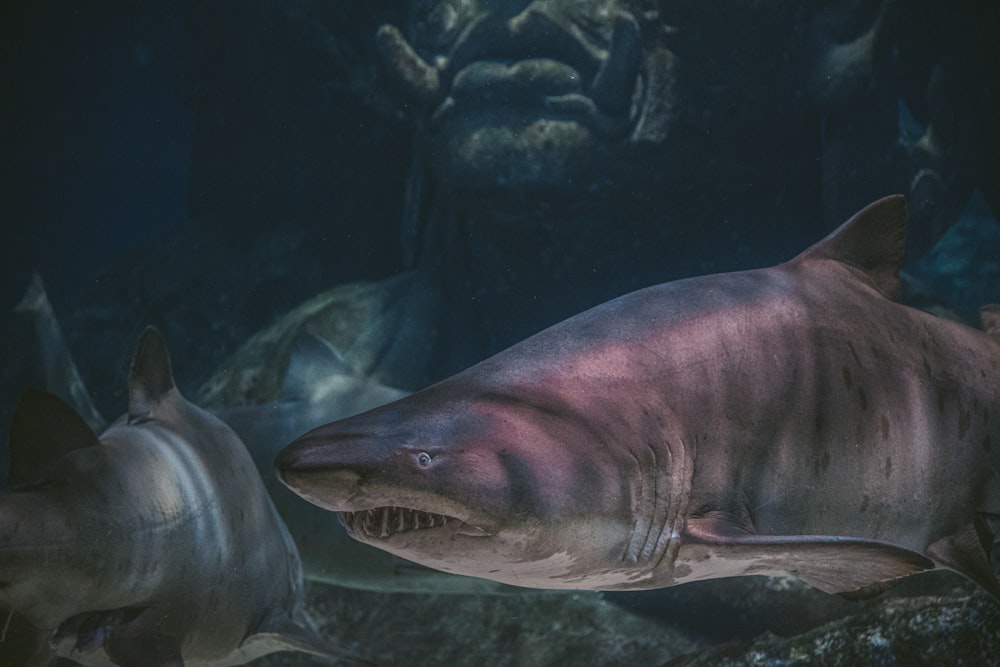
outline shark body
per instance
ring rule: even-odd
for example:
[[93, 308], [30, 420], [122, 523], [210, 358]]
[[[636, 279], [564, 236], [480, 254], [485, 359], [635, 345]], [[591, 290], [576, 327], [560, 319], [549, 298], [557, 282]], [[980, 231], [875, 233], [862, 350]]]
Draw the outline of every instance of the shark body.
[[16, 664], [45, 665], [58, 656], [86, 665], [239, 665], [276, 650], [298, 650], [325, 656], [349, 656], [333, 649], [308, 626], [302, 608], [302, 573], [295, 546], [266, 493], [251, 458], [236, 435], [218, 419], [185, 400], [175, 387], [166, 346], [157, 331], [148, 328], [140, 338], [130, 370], [128, 412], [97, 437], [84, 420], [58, 397], [38, 390], [26, 392], [15, 411], [11, 433], [9, 489], [0, 494], [0, 607], [18, 618], [21, 637], [3, 632], [0, 656], [18, 655]]
[[1000, 521], [1000, 344], [986, 333], [898, 304], [906, 211], [902, 196], [876, 201], [800, 256], [777, 267], [686, 279], [636, 291], [568, 319], [436, 385], [367, 413], [318, 428], [295, 441], [278, 456], [276, 466], [283, 483], [313, 503], [337, 512], [353, 538], [434, 568], [527, 587], [612, 590], [651, 589], [702, 579], [748, 575], [792, 575], [826, 592], [865, 594], [902, 577], [941, 567], [958, 571], [1000, 598], [1000, 587], [989, 557]]
[[[244, 405], [203, 405], [204, 409], [224, 421], [239, 436], [257, 466], [266, 490], [296, 544], [306, 579], [347, 587], [386, 592], [412, 592], [498, 594], [524, 591], [483, 579], [453, 576], [415, 564], [351, 539], [334, 515], [302, 500], [274, 477], [273, 459], [288, 441], [320, 425], [356, 414], [401, 397], [407, 393], [379, 383], [361, 373], [327, 341], [306, 331], [293, 344], [278, 400]], [[2, 423], [9, 424], [12, 410], [25, 386], [37, 387], [60, 397], [98, 433], [108, 425], [96, 408], [73, 360], [40, 277], [34, 274], [14, 314], [11, 338], [16, 342], [0, 355], [0, 391], [5, 392], [0, 413], [6, 413]], [[0, 434], [0, 470], [6, 470], [9, 449], [5, 433]]]

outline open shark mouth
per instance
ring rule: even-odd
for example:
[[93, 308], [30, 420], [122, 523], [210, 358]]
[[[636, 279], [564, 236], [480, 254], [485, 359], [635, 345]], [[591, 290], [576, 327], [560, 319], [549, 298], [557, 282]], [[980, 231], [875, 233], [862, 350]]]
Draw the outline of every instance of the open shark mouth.
[[399, 533], [432, 528], [441, 527], [458, 520], [444, 515], [394, 506], [389, 506], [354, 512], [339, 512], [340, 519], [342, 523], [349, 532], [372, 538], [386, 538]]
[[352, 536], [356, 536], [377, 539], [384, 539], [402, 533], [450, 526], [454, 526], [454, 533], [474, 537], [482, 537], [490, 535], [485, 530], [454, 517], [397, 506], [388, 506], [359, 511], [343, 511], [338, 513], [342, 524]]

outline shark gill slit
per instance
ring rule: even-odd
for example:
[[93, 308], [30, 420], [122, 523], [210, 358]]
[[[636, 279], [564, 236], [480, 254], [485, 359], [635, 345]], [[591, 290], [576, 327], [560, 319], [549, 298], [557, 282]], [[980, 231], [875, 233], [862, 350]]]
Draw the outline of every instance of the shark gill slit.
[[[649, 533], [652, 529], [651, 523], [647, 518], [653, 516], [655, 509], [655, 487], [651, 494], [648, 488], [648, 476], [642, 473], [646, 467], [640, 457], [633, 455], [636, 469], [633, 479], [637, 480], [636, 486], [630, 490], [637, 496], [636, 506], [637, 510], [630, 539], [622, 556], [621, 560], [628, 564], [635, 564], [639, 562], [642, 552], [649, 537]], [[655, 465], [655, 452], [653, 452], [653, 462]]]
[[[660, 537], [665, 527], [660, 518], [662, 511], [662, 494], [663, 490], [660, 483], [659, 464], [655, 443], [646, 442], [647, 446], [651, 454], [652, 459], [649, 469], [651, 480], [652, 501], [650, 509], [649, 524], [642, 547], [638, 555], [640, 561], [648, 561], [655, 552]], [[666, 465], [670, 466], [669, 452]]]
[[[637, 457], [640, 500], [638, 514], [629, 544], [623, 557], [624, 561], [631, 564], [650, 563], [653, 569], [659, 566], [665, 556], [672, 551], [676, 555], [676, 521], [680, 513], [680, 501], [686, 497], [684, 488], [671, 494], [671, 472], [676, 464], [671, 448], [666, 447], [666, 466], [661, 467], [655, 441], [646, 441], [651, 458], [644, 467]], [[688, 476], [686, 466], [680, 471], [679, 481], [684, 481]], [[650, 471], [651, 475], [641, 474], [645, 470]], [[685, 457], [681, 456], [681, 464], [685, 463]]]
[[675, 456], [669, 442], [664, 442], [668, 455], [668, 470], [666, 474], [667, 498], [667, 515], [665, 519], [665, 529], [661, 533], [656, 549], [659, 554], [652, 568], [658, 569], [665, 557], [671, 565], [675, 562], [680, 546], [680, 535], [683, 528], [683, 517], [686, 516], [691, 493], [694, 470], [694, 460], [695, 452], [690, 452], [683, 440], [678, 439], [677, 444], [679, 455]]
[[[674, 468], [675, 464], [673, 452], [666, 446], [666, 465], [662, 467], [658, 466], [654, 469], [655, 509], [654, 522], [658, 529], [653, 534], [655, 540], [653, 544], [646, 547], [647, 559], [655, 569], [662, 560], [671, 541], [674, 530], [673, 519], [677, 515], [673, 508], [676, 504], [671, 493], [671, 472]], [[650, 445], [655, 457], [656, 442]]]

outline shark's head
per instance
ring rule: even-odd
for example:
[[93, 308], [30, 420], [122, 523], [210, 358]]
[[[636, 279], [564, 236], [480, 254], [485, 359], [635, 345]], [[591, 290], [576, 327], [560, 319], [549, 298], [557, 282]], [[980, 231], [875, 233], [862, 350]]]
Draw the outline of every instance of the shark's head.
[[[599, 434], [570, 408], [524, 390], [514, 392], [475, 383], [476, 374], [462, 374], [438, 385], [369, 412], [313, 430], [299, 438], [278, 456], [276, 464], [280, 479], [301, 496], [326, 509], [337, 511], [351, 536], [363, 542], [436, 569], [530, 587], [555, 588], [611, 587], [631, 535], [630, 491], [610, 465], [601, 465]], [[606, 571], [594, 563], [609, 563]], [[586, 583], [579, 577], [586, 570]]]

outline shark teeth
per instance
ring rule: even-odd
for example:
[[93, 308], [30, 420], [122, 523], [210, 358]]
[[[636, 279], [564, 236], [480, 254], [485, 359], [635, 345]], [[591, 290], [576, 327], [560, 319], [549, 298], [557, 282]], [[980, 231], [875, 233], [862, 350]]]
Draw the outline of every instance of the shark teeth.
[[416, 530], [445, 526], [449, 521], [449, 517], [438, 514], [394, 506], [389, 506], [354, 512], [340, 512], [340, 518], [342, 523], [349, 531], [373, 538], [385, 538], [398, 533]]

